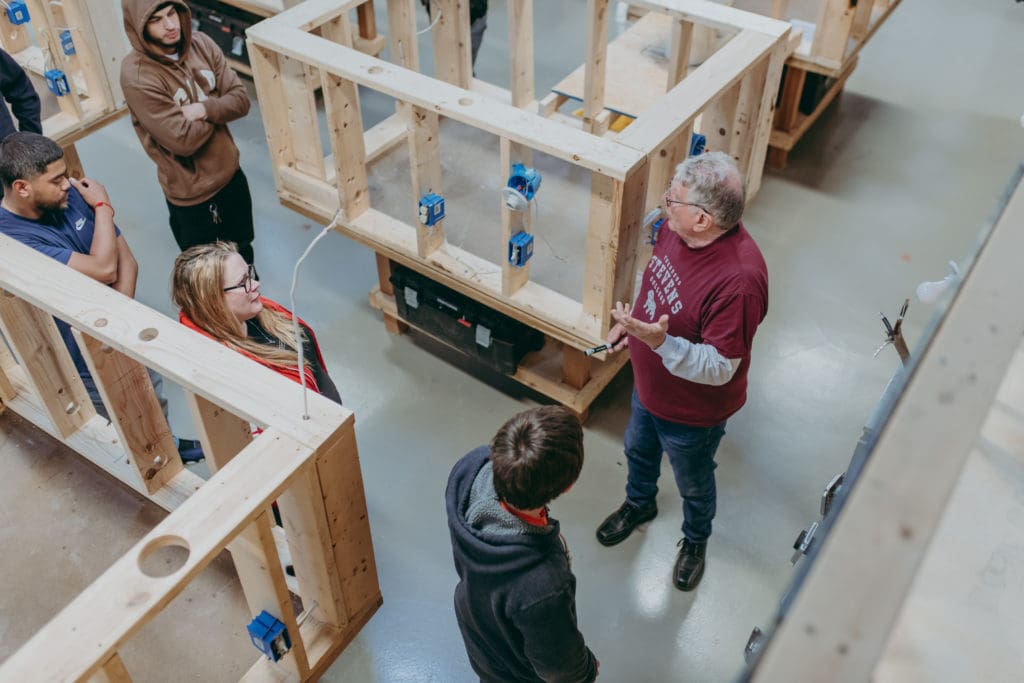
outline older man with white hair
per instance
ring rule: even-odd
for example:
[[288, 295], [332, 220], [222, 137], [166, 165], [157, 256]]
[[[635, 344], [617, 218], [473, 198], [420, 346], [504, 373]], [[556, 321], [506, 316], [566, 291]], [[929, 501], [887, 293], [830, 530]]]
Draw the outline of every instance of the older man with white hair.
[[754, 333], [766, 314], [768, 302], [768, 273], [760, 250], [741, 222], [746, 197], [742, 178], [731, 156], [718, 152], [688, 158], [680, 164], [662, 200], [668, 227], [662, 230], [644, 274], [633, 309], [619, 301], [612, 313], [616, 323], [607, 336], [612, 353], [629, 346], [635, 381], [631, 418], [624, 437], [628, 468], [625, 502], [599, 526], [596, 538], [607, 547], [624, 541], [638, 525], [654, 518], [662, 453], [667, 452], [683, 502], [683, 533], [673, 575], [673, 584], [682, 591], [693, 590], [703, 577], [706, 547], [716, 509], [715, 454], [729, 417], [739, 410], [746, 400], [747, 375]]

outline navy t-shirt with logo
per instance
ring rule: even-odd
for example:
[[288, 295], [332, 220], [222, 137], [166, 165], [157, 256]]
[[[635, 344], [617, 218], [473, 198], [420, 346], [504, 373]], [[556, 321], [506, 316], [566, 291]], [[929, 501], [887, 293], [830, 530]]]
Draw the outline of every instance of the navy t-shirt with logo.
[[[38, 220], [23, 218], [0, 206], [0, 232], [66, 265], [70, 260], [72, 253], [89, 254], [93, 238], [95, 213], [73, 186], [68, 193], [68, 209], [47, 212]], [[55, 318], [59, 330], [80, 375], [85, 379], [91, 376], [72, 335], [70, 326]], [[122, 234], [115, 226], [116, 236]]]

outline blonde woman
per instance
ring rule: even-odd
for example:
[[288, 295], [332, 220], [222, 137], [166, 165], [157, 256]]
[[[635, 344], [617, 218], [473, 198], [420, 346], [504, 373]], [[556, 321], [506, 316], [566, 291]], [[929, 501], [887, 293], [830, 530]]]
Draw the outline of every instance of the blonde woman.
[[[254, 268], [244, 260], [233, 243], [220, 241], [191, 247], [176, 257], [172, 279], [172, 299], [180, 309], [179, 320], [185, 326], [215, 340], [296, 382], [301, 382], [298, 366], [298, 354], [293, 335], [292, 313], [272, 300], [260, 296], [260, 285]], [[340, 404], [340, 395], [328, 373], [313, 331], [305, 322], [299, 319], [303, 335], [304, 372], [307, 386]]]

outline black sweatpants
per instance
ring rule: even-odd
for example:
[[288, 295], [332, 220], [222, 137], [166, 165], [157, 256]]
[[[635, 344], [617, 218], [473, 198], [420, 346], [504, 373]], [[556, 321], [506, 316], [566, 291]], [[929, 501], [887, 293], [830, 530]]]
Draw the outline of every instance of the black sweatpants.
[[252, 201], [247, 180], [240, 168], [226, 186], [210, 199], [197, 205], [181, 206], [167, 202], [170, 218], [170, 226], [179, 248], [183, 251], [192, 246], [209, 243], [219, 240], [236, 242], [240, 255], [251, 265], [254, 258], [252, 246], [254, 235]]

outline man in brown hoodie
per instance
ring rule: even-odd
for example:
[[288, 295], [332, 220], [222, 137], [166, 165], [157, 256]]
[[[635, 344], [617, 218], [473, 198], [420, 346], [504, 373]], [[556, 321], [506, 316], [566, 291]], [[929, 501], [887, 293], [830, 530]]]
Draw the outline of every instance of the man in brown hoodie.
[[252, 202], [246, 178], [239, 166], [239, 151], [226, 124], [247, 115], [250, 105], [247, 92], [214, 40], [199, 32], [193, 34], [190, 9], [184, 0], [122, 0], [124, 26], [133, 50], [122, 62], [120, 79], [134, 127], [144, 149], [157, 165], [158, 179], [166, 197], [172, 231], [180, 249], [221, 240], [235, 242], [245, 261], [253, 263], [252, 241], [254, 237]]

